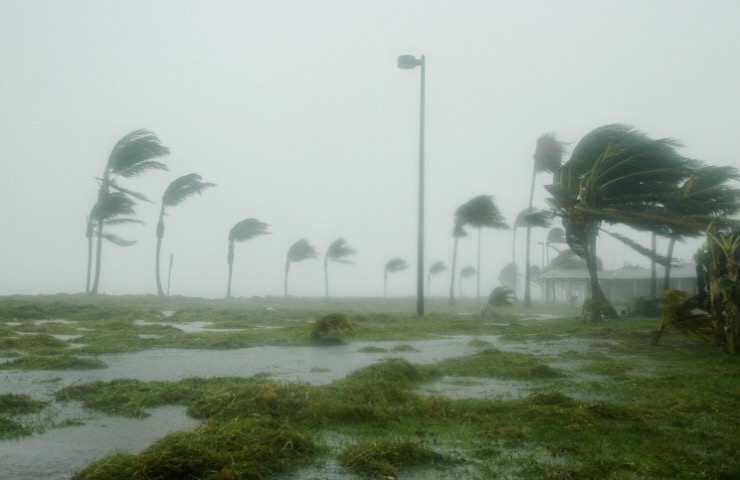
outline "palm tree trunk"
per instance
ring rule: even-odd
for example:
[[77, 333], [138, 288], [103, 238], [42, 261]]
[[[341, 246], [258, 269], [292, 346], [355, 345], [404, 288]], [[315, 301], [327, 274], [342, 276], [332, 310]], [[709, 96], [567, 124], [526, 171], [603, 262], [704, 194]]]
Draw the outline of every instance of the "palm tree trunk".
[[657, 298], [657, 265], [655, 260], [655, 256], [657, 252], [656, 238], [656, 234], [653, 232], [651, 235], [651, 250], [653, 257], [651, 260], [651, 277], [650, 290], [651, 298], [653, 299]]
[[619, 317], [616, 311], [608, 300], [599, 283], [596, 250], [596, 235], [599, 228], [593, 228], [591, 233], [589, 233], [588, 248], [586, 258], [587, 268], [590, 276], [591, 296], [593, 302], [590, 313], [592, 322], [597, 322], [604, 318], [615, 319]]
[[477, 281], [476, 292], [476, 300], [480, 300], [480, 269], [481, 247], [481, 229], [482, 228], [478, 227], [478, 240], [477, 263], [477, 270], [478, 274], [476, 276]]
[[88, 293], [90, 292], [90, 288], [92, 268], [92, 260], [93, 242], [93, 238], [94, 226], [92, 218], [89, 218], [86, 233], [87, 241], [88, 245], [87, 254], [87, 269], [86, 288], [85, 292]]
[[453, 253], [451, 273], [450, 287], [449, 302], [449, 306], [455, 306], [454, 291], [454, 283], [456, 267], [457, 254], [458, 238], [460, 237], [455, 236], [454, 241]]
[[228, 278], [226, 298], [231, 298], [232, 276], [233, 271], [234, 251], [234, 243], [229, 241], [228, 256], [227, 254], [228, 272]]
[[164, 212], [165, 207], [163, 202], [160, 212], [159, 220], [157, 225], [156, 232], [157, 242], [156, 246], [155, 265], [155, 269], [156, 283], [158, 295], [161, 298], [165, 296], [165, 294], [161, 284], [160, 273], [161, 245], [164, 232], [164, 224], [163, 220]]
[[524, 289], [524, 307], [532, 307], [531, 294], [530, 279], [530, 254], [531, 226], [527, 225], [526, 233], [525, 256], [525, 266]]
[[328, 256], [326, 256], [324, 262], [325, 283], [325, 294], [326, 298], [329, 298], [329, 294], [328, 275]]
[[677, 240], [677, 236], [673, 235], [670, 239], [666, 256], [667, 262], [665, 267], [664, 280], [663, 291], [670, 289], [670, 282], [672, 258], [673, 253], [675, 244]]
[[512, 279], [512, 288], [514, 295], [515, 300], [518, 298], [517, 291], [517, 278], [516, 257], [515, 253], [516, 237], [516, 232], [517, 228], [515, 225], [513, 229], [512, 252], [513, 278]]
[[99, 287], [101, 267], [103, 235], [104, 215], [102, 205], [104, 204], [104, 200], [109, 193], [109, 179], [107, 169], [102, 180], [98, 195], [98, 201], [101, 206], [98, 210], [98, 214], [96, 220], [97, 224], [96, 255], [96, 260], [94, 281], [90, 291], [90, 295], [97, 295]]
[[287, 297], [288, 295], [288, 275], [290, 264], [290, 260], [286, 259], [285, 269], [284, 282], [284, 296]]
[[387, 280], [388, 274], [386, 269], [384, 272], [384, 297], [387, 297]]

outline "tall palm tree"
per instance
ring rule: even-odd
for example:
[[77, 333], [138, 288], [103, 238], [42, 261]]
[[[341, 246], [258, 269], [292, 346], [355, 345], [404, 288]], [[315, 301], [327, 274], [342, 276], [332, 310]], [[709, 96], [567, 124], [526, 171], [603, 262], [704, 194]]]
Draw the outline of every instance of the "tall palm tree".
[[386, 262], [384, 270], [384, 297], [387, 297], [387, 279], [389, 273], [396, 273], [408, 269], [409, 267], [408, 263], [404, 260], [398, 257], [396, 257]]
[[254, 218], [250, 218], [241, 221], [234, 225], [229, 232], [227, 261], [228, 265], [228, 280], [226, 298], [231, 298], [232, 277], [234, 258], [235, 242], [243, 242], [258, 237], [270, 234], [267, 229], [269, 225]]
[[308, 241], [304, 239], [301, 239], [296, 242], [288, 249], [285, 266], [284, 287], [284, 295], [288, 297], [288, 276], [290, 264], [296, 262], [300, 262], [309, 259], [318, 259], [318, 253], [314, 247], [310, 245]]
[[[461, 227], [468, 226], [478, 229], [477, 272], [480, 272], [481, 244], [481, 228], [509, 229], [508, 225], [505, 223], [504, 218], [495, 203], [493, 196], [487, 195], [480, 195], [473, 198], [459, 207], [455, 213], [455, 223]], [[476, 297], [480, 299], [480, 278], [478, 275]]]
[[[547, 133], [542, 135], [537, 139], [535, 151], [533, 155], [533, 169], [528, 206], [531, 211], [533, 208], [533, 204], [536, 176], [540, 173], [553, 173], [560, 168], [567, 143], [558, 140], [555, 134], [551, 133]], [[529, 223], [526, 226], [525, 257], [525, 272], [524, 307], [531, 307], [530, 280], [530, 260], [531, 238], [531, 228], [536, 225]]]
[[330, 261], [347, 264], [351, 264], [352, 262], [345, 258], [356, 254], [357, 252], [354, 248], [350, 247], [346, 240], [340, 237], [332, 242], [329, 246], [325, 254], [324, 261], [325, 287], [326, 297], [329, 297], [328, 266]]
[[432, 275], [435, 275], [447, 270], [447, 267], [443, 261], [435, 261], [430, 267], [427, 277], [427, 295], [429, 296], [431, 292], [431, 281]]
[[[100, 201], [96, 202], [91, 211], [87, 219], [86, 230], [86, 236], [88, 245], [87, 260], [87, 270], [86, 293], [90, 293], [93, 255], [93, 239], [95, 235], [97, 222], [102, 218], [105, 225], [110, 226], [135, 223], [138, 224], [143, 224], [143, 222], [133, 217], [135, 213], [135, 203], [131, 198], [120, 192], [111, 192]], [[103, 238], [116, 245], [125, 247], [133, 245], [136, 242], [123, 239], [113, 234], [107, 232], [103, 234]]]
[[457, 263], [457, 254], [458, 240], [468, 236], [461, 223], [461, 219], [457, 214], [455, 217], [455, 223], [452, 234], [454, 239], [453, 248], [453, 252], [451, 272], [450, 279], [449, 306], [455, 306], [454, 293], [454, 288], [455, 274]]
[[[117, 183], [118, 178], [129, 178], [138, 176], [152, 170], [168, 170], [167, 165], [154, 159], [169, 155], [169, 149], [162, 145], [155, 134], [145, 129], [140, 129], [127, 134], [114, 145], [104, 169], [103, 176], [99, 180], [98, 203], [104, 203], [112, 190], [142, 200], [147, 200], [144, 196], [124, 188]], [[102, 215], [104, 209], [100, 209], [94, 219], [97, 238], [96, 251], [96, 260], [94, 281], [89, 293], [93, 295], [98, 294], [100, 278], [105, 219]]]
[[214, 183], [203, 182], [201, 175], [196, 173], [192, 173], [180, 177], [172, 181], [168, 186], [163, 194], [159, 217], [156, 230], [156, 239], [157, 237], [155, 268], [156, 284], [159, 297], [164, 297], [165, 293], [162, 287], [160, 277], [160, 263], [161, 245], [164, 232], [164, 217], [166, 213], [166, 208], [176, 206], [180, 204], [189, 197], [198, 194], [207, 189], [215, 186]]
[[462, 298], [462, 280], [473, 276], [477, 276], [477, 271], [474, 267], [470, 266], [466, 266], [460, 271], [459, 284], [459, 289], [460, 295]]
[[[512, 258], [513, 268], [517, 270], [516, 255], [516, 237], [517, 229], [526, 227], [528, 232], [533, 227], [548, 227], [552, 213], [543, 210], [532, 208], [524, 208], [517, 216], [513, 226], [512, 249]], [[525, 268], [525, 299], [528, 291], [529, 276], [527, 272], [529, 268]], [[517, 284], [513, 283], [512, 289], [516, 298]], [[529, 265], [529, 251], [527, 251], [526, 260], [526, 264]], [[516, 275], [514, 279], [516, 283]], [[531, 307], [531, 299], [529, 305]]]
[[600, 127], [589, 133], [577, 144], [570, 158], [554, 176], [554, 183], [546, 187], [552, 197], [547, 200], [554, 212], [562, 218], [568, 244], [575, 253], [586, 260], [589, 273], [592, 298], [590, 305], [598, 305], [598, 311], [592, 310], [591, 318], [595, 321], [601, 317], [615, 318], [619, 316], [609, 302], [599, 283], [596, 265], [596, 240], [601, 223], [624, 224], [636, 229], [654, 232], [660, 235], [669, 235], [672, 228], [691, 230], [700, 229], [702, 224], [690, 215], [671, 212], [665, 207], [675, 195], [677, 187], [691, 176], [700, 163], [681, 156], [675, 150], [679, 143], [671, 139], [653, 139], [629, 126], [616, 124]]

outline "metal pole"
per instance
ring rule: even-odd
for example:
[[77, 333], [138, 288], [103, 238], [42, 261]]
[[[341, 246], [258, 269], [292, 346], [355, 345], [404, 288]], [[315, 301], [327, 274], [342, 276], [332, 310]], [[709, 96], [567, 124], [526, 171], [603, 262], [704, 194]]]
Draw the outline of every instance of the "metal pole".
[[418, 246], [417, 297], [417, 316], [424, 317], [424, 211], [424, 148], [425, 118], [425, 58], [422, 54], [420, 61], [421, 73], [420, 104], [420, 135], [419, 158], [419, 191]]

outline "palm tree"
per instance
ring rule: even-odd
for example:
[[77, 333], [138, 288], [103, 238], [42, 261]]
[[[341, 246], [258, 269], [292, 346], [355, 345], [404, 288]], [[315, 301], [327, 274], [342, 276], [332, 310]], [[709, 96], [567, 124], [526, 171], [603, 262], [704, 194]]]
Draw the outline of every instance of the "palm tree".
[[285, 266], [284, 287], [284, 295], [288, 297], [288, 276], [290, 265], [291, 263], [303, 261], [309, 259], [318, 259], [318, 253], [313, 246], [311, 246], [307, 240], [301, 239], [296, 242], [288, 249]]
[[352, 262], [345, 258], [356, 254], [356, 250], [350, 247], [344, 238], [338, 238], [330, 244], [325, 254], [324, 261], [325, 285], [326, 297], [329, 298], [328, 267], [329, 261], [333, 261], [338, 263], [351, 264]]
[[[512, 262], [515, 270], [517, 269], [516, 260], [516, 237], [517, 229], [521, 227], [526, 227], [528, 232], [533, 227], [541, 227], [545, 228], [549, 226], [550, 219], [552, 215], [551, 213], [543, 210], [532, 208], [526, 208], [519, 212], [514, 223], [512, 242]], [[529, 293], [528, 286], [529, 282], [528, 268], [525, 269], [525, 304], [526, 298]], [[526, 261], [526, 265], [529, 265], [529, 252], [527, 249]], [[516, 282], [512, 288], [516, 297]], [[528, 306], [531, 306], [531, 301]], [[513, 279], [516, 281], [516, 277]]]
[[[111, 226], [132, 223], [143, 224], [143, 222], [133, 217], [135, 213], [135, 203], [131, 198], [120, 192], [111, 192], [100, 201], [96, 202], [91, 211], [86, 223], [86, 236], [88, 245], [86, 293], [90, 293], [92, 266], [93, 240], [96, 230], [97, 221], [102, 218], [105, 225]], [[133, 245], [136, 242], [123, 239], [111, 233], [104, 233], [102, 237], [116, 245], [124, 247]]]
[[466, 266], [460, 271], [459, 286], [458, 291], [459, 289], [460, 295], [461, 297], [462, 295], [462, 280], [473, 276], [477, 276], [477, 271], [474, 267], [470, 266]]
[[603, 315], [609, 318], [619, 317], [599, 285], [596, 264], [596, 238], [602, 223], [624, 224], [636, 229], [654, 232], [660, 235], [669, 235], [672, 229], [696, 230], [701, 228], [702, 223], [690, 215], [671, 212], [665, 207], [675, 195], [677, 187], [692, 175], [700, 163], [681, 156], [674, 150], [679, 144], [673, 139], [652, 139], [631, 127], [623, 125], [605, 125], [589, 133], [578, 143], [570, 158], [554, 176], [554, 183], [546, 187], [552, 197], [548, 201], [554, 212], [562, 218], [568, 244], [575, 253], [586, 260], [590, 278], [592, 300], [588, 305], [599, 306], [592, 311], [591, 317], [594, 322]]
[[[500, 229], [505, 229], [509, 228], [494, 201], [493, 197], [489, 195], [479, 195], [458, 207], [455, 213], [455, 226], [463, 227], [468, 225], [478, 229], [477, 271], [480, 271], [481, 237], [481, 227]], [[476, 297], [480, 299], [480, 278], [478, 277]], [[450, 303], [454, 303], [453, 299]]]
[[234, 257], [235, 242], [243, 242], [251, 239], [269, 234], [267, 228], [270, 226], [254, 218], [250, 218], [241, 221], [232, 227], [229, 233], [228, 242], [228, 253], [227, 257], [228, 269], [228, 280], [226, 298], [231, 298], [232, 277]]
[[431, 287], [430, 287], [432, 275], [435, 275], [447, 270], [447, 267], [443, 261], [435, 261], [430, 267], [427, 278], [427, 295], [430, 295]]
[[163, 194], [156, 234], [157, 241], [156, 248], [156, 261], [155, 266], [156, 284], [159, 297], [164, 297], [165, 293], [161, 285], [160, 274], [160, 261], [161, 245], [164, 232], [164, 218], [167, 207], [173, 207], [180, 204], [189, 197], [196, 194], [200, 194], [203, 191], [216, 185], [213, 183], [203, 182], [201, 176], [196, 173], [191, 173], [180, 177], [172, 181], [168, 186]]
[[[105, 203], [112, 190], [142, 200], [146, 200], [145, 196], [121, 187], [116, 181], [120, 178], [129, 178], [138, 176], [152, 170], [168, 170], [166, 165], [154, 159], [169, 155], [169, 149], [161, 144], [155, 134], [147, 130], [139, 129], [128, 134], [118, 141], [112, 149], [105, 167], [102, 178], [98, 179], [99, 187], [97, 202], [101, 204]], [[97, 237], [95, 275], [93, 284], [90, 290], [90, 294], [94, 295], [98, 294], [101, 269], [102, 251], [102, 241], [104, 237], [104, 231], [105, 219], [103, 215], [104, 209], [97, 209], [97, 217], [93, 219]]]
[[499, 273], [498, 279], [501, 284], [511, 289], [513, 295], [516, 297], [512, 288], [517, 282], [517, 278], [519, 274], [514, 263], [510, 263], [505, 265]]
[[[542, 135], [537, 139], [535, 151], [533, 155], [533, 171], [532, 175], [528, 207], [530, 211], [533, 210], [533, 201], [534, 197], [535, 181], [537, 174], [545, 172], [553, 173], [560, 168], [565, 150], [566, 143], [558, 140], [554, 133], [547, 133]], [[530, 280], [530, 260], [531, 238], [531, 228], [538, 225], [531, 223], [526, 223], [525, 259], [525, 275], [524, 306], [531, 307]]]
[[410, 268], [406, 261], [398, 257], [396, 257], [386, 262], [384, 270], [384, 297], [387, 297], [387, 279], [389, 273], [394, 273], [399, 272]]
[[461, 219], [456, 214], [455, 223], [452, 234], [454, 239], [453, 248], [453, 254], [450, 281], [449, 306], [455, 306], [454, 293], [454, 287], [455, 273], [457, 261], [457, 247], [459, 238], [463, 238], [468, 236], [462, 225], [460, 223]]

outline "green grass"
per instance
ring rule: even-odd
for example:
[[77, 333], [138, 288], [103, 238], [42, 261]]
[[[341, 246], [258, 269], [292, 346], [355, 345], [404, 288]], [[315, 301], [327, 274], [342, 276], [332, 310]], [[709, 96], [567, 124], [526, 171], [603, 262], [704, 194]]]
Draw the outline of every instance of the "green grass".
[[[402, 305], [410, 313], [414, 307], [401, 302], [372, 306], [372, 302], [288, 300], [283, 305], [276, 299], [205, 301], [174, 299], [163, 302], [153, 297], [0, 299], [0, 347], [12, 360], [34, 359], [32, 368], [45, 368], [69, 354], [67, 342], [56, 341], [52, 334], [83, 334], [75, 354], [91, 355], [159, 348], [235, 348], [262, 345], [312, 345], [311, 328], [325, 313], [344, 310], [352, 315], [352, 340], [406, 342], [391, 350], [409, 351], [413, 340], [465, 334], [478, 338], [468, 343], [479, 352], [422, 366], [398, 358], [383, 360], [324, 386], [276, 381], [268, 377], [188, 379], [172, 382], [144, 382], [130, 379], [74, 385], [57, 391], [56, 401], [81, 401], [85, 407], [113, 415], [144, 417], [152, 407], [181, 404], [202, 424], [194, 433], [169, 434], [138, 454], [116, 454], [100, 459], [78, 474], [78, 479], [169, 478], [277, 478], [284, 473], [299, 479], [304, 468], [319, 468], [331, 460], [345, 475], [362, 478], [421, 475], [429, 468], [440, 478], [584, 479], [730, 479], [740, 477], [740, 461], [736, 452], [740, 395], [740, 363], [737, 358], [698, 341], [668, 333], [657, 346], [648, 345], [657, 320], [636, 318], [585, 325], [574, 315], [557, 320], [519, 320], [515, 310], [493, 323], [477, 315], [460, 316], [439, 307], [424, 318], [391, 311]], [[495, 380], [522, 382], [530, 394], [522, 398], [500, 397], [457, 399], [419, 393], [444, 376], [495, 385]], [[134, 320], [176, 323], [208, 320], [213, 328], [240, 328], [240, 332], [185, 333], [168, 326], [135, 326]], [[505, 351], [580, 339], [586, 349], [547, 350], [537, 354]], [[17, 431], [24, 426], [6, 415], [0, 419], [0, 431]], [[72, 319], [78, 324], [34, 324], [33, 319]], [[501, 335], [506, 345], [498, 348], [482, 336]], [[177, 310], [171, 317], [162, 317], [162, 310]], [[21, 322], [21, 326], [4, 326], [4, 321]], [[159, 338], [141, 338], [139, 334], [154, 334]], [[21, 368], [6, 362], [4, 368]]]

